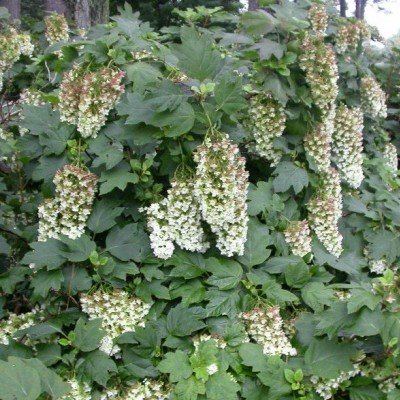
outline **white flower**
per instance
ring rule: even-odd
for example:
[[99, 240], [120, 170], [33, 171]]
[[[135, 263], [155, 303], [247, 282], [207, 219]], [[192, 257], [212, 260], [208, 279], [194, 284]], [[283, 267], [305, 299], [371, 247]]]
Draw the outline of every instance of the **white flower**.
[[223, 135], [221, 139], [207, 137], [202, 145], [197, 148], [194, 155], [194, 159], [197, 164], [195, 179], [194, 194], [198, 202], [203, 220], [207, 222], [211, 230], [216, 236], [216, 245], [223, 255], [230, 257], [235, 254], [243, 255], [247, 234], [248, 219], [246, 202], [248, 185], [248, 173], [245, 169], [245, 160], [240, 155], [238, 146], [230, 141], [227, 135]]
[[322, 4], [315, 3], [313, 4], [312, 4], [309, 10], [309, 17], [313, 31], [318, 35], [320, 36], [324, 36], [327, 28], [328, 22], [328, 17], [325, 6]]
[[386, 143], [383, 152], [383, 157], [389, 170], [392, 172], [393, 176], [397, 176], [398, 170], [398, 158], [397, 149], [395, 145], [391, 143]]
[[291, 249], [293, 254], [298, 256], [303, 257], [312, 251], [311, 246], [311, 239], [309, 226], [307, 220], [291, 222], [287, 229], [284, 232], [286, 242], [288, 243]]
[[207, 366], [207, 373], [210, 375], [212, 375], [216, 373], [217, 371], [218, 373], [218, 365], [214, 363]]
[[263, 346], [263, 353], [268, 356], [273, 355], [288, 355], [293, 356], [297, 354], [296, 349], [292, 346], [283, 329], [283, 321], [280, 315], [280, 311], [279, 306], [274, 306], [266, 309], [256, 308], [248, 312], [242, 313], [241, 316], [245, 324], [247, 332], [252, 339], [257, 343]]
[[351, 108], [341, 105], [337, 111], [335, 121], [335, 131], [333, 137], [333, 148], [334, 158], [340, 174], [345, 181], [353, 188], [358, 188], [361, 184], [364, 178], [362, 166], [363, 162], [362, 156], [363, 146], [363, 115], [360, 108]]
[[372, 118], [380, 117], [381, 118], [386, 118], [387, 114], [386, 98], [386, 94], [381, 88], [379, 84], [373, 76], [366, 76], [361, 79], [360, 89], [361, 95], [361, 103], [364, 113], [368, 115]]
[[61, 41], [69, 41], [68, 24], [66, 18], [61, 14], [55, 12], [50, 15], [44, 18], [46, 28], [45, 35], [50, 46]]

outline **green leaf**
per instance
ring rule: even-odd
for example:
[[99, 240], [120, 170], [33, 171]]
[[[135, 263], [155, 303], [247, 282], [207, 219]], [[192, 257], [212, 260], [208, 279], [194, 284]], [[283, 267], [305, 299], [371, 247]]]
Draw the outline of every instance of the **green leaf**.
[[289, 287], [301, 288], [310, 280], [311, 276], [309, 269], [307, 265], [304, 261], [302, 261], [296, 264], [289, 264], [285, 270], [285, 274], [284, 272], [286, 282]]
[[36, 400], [42, 392], [39, 374], [34, 368], [27, 366], [24, 360], [14, 357], [9, 357], [8, 362], [2, 361], [0, 359], [0, 395], [2, 400]]
[[216, 286], [221, 290], [227, 290], [232, 289], [237, 286], [240, 282], [242, 278], [243, 272], [242, 268], [239, 263], [232, 260], [226, 259], [222, 259], [210, 258], [206, 260], [206, 270], [213, 274], [206, 280], [208, 284]]
[[174, 393], [177, 400], [197, 400], [199, 394], [205, 394], [205, 387], [204, 383], [197, 379], [193, 375], [188, 379], [179, 381], [175, 387]]
[[[373, 385], [369, 385], [365, 386], [361, 386], [353, 387], [353, 386], [349, 388], [350, 400], [383, 400], [385, 399], [385, 395]], [[400, 391], [399, 394], [400, 396]], [[394, 397], [393, 400], [395, 399]]]
[[107, 199], [101, 199], [95, 203], [94, 207], [88, 220], [87, 225], [90, 230], [95, 233], [100, 233], [110, 229], [116, 224], [115, 220], [123, 211], [125, 207], [116, 207], [117, 202]]
[[277, 175], [273, 182], [274, 187], [275, 191], [280, 192], [284, 192], [288, 191], [292, 186], [297, 195], [303, 188], [308, 186], [309, 182], [308, 176], [306, 170], [295, 165], [293, 162], [284, 161], [279, 163], [274, 172]]
[[189, 95], [182, 90], [179, 86], [168, 80], [163, 79], [156, 88], [152, 89], [149, 96], [147, 101], [154, 107], [153, 109], [158, 113], [166, 111], [172, 111], [176, 109], [183, 103], [188, 99]]
[[224, 74], [220, 81], [216, 86], [214, 92], [216, 102], [218, 107], [216, 108], [222, 110], [229, 115], [234, 113], [246, 107], [247, 103], [243, 96], [242, 83], [241, 78], [237, 77], [233, 77], [229, 74]]
[[222, 372], [218, 372], [210, 376], [206, 384], [206, 393], [207, 399], [214, 400], [237, 400], [237, 393], [240, 389], [239, 385], [228, 373]]
[[263, 10], [259, 10], [257, 11], [253, 11], [247, 12], [241, 15], [241, 23], [247, 33], [257, 36], [265, 34], [271, 32], [275, 29], [277, 22], [275, 18], [269, 13]]
[[301, 293], [304, 302], [316, 312], [322, 312], [325, 305], [329, 306], [335, 298], [334, 294], [334, 290], [326, 287], [323, 283], [319, 282], [311, 282], [302, 288]]
[[46, 182], [52, 181], [54, 177], [56, 172], [69, 162], [66, 153], [61, 154], [63, 155], [57, 156], [44, 156], [39, 159], [39, 164], [33, 169], [32, 174], [32, 179], [35, 181], [39, 181], [43, 180]]
[[48, 270], [55, 269], [62, 265], [66, 260], [64, 253], [66, 247], [61, 241], [51, 238], [46, 241], [42, 242], [35, 242], [30, 244], [30, 246], [33, 250], [26, 253], [21, 262], [21, 263], [26, 264], [35, 264], [35, 268], [47, 267]]
[[62, 287], [66, 289], [70, 294], [74, 295], [81, 291], [90, 290], [92, 283], [92, 279], [89, 275], [86, 269], [78, 267], [72, 265], [64, 268], [63, 269], [64, 282]]
[[135, 62], [135, 63], [124, 66], [129, 80], [133, 81], [134, 85], [134, 89], [140, 89], [144, 87], [148, 84], [152, 82], [156, 82], [158, 80], [162, 77], [162, 73], [155, 67], [148, 63], [144, 62]]
[[371, 311], [375, 310], [375, 309], [382, 299], [382, 297], [372, 292], [372, 287], [370, 287], [369, 290], [362, 288], [356, 288], [351, 290], [351, 295], [347, 303], [347, 307], [349, 314], [356, 312], [364, 306], [368, 307]]
[[53, 110], [51, 104], [47, 103], [41, 106], [37, 106], [28, 104], [24, 104], [22, 107], [22, 116], [20, 125], [25, 128], [29, 129], [30, 133], [34, 135], [38, 135], [44, 132], [50, 133], [56, 131], [60, 122], [60, 115], [58, 110]]
[[62, 252], [65, 258], [72, 262], [81, 262], [85, 261], [89, 259], [90, 255], [96, 248], [95, 242], [91, 241], [87, 235], [83, 234], [78, 238], [73, 240], [65, 236], [60, 239], [66, 246], [65, 250]]
[[249, 200], [248, 207], [248, 212], [250, 216], [255, 216], [273, 207], [276, 208], [275, 205], [281, 203], [281, 200], [279, 196], [273, 192], [273, 181], [271, 180], [267, 182], [261, 181], [257, 183], [257, 187], [251, 184], [249, 188], [248, 199]]
[[271, 252], [270, 250], [266, 248], [270, 243], [270, 237], [269, 230], [267, 226], [261, 223], [255, 218], [251, 218], [248, 225], [248, 229], [247, 240], [245, 244], [245, 248], [243, 256], [238, 257], [239, 262], [248, 267], [251, 267], [263, 263], [269, 256]]
[[180, 337], [186, 336], [192, 333], [205, 327], [205, 325], [199, 318], [192, 310], [182, 305], [177, 305], [176, 307], [172, 308], [169, 312], [167, 316], [166, 327], [169, 334]]
[[316, 333], [319, 335], [327, 334], [329, 338], [333, 338], [339, 331], [348, 325], [352, 322], [352, 316], [348, 315], [346, 303], [338, 301], [333, 303], [330, 308], [324, 311], [317, 316], [319, 322], [316, 328]]
[[214, 341], [201, 341], [198, 346], [196, 350], [190, 357], [190, 363], [195, 374], [196, 378], [207, 381], [209, 377], [208, 367], [213, 364], [218, 364], [217, 356], [218, 350]]
[[82, 362], [78, 368], [78, 373], [85, 378], [90, 382], [94, 381], [103, 386], [106, 387], [112, 372], [117, 372], [117, 367], [114, 361], [103, 352], [98, 350], [96, 350], [86, 355]]
[[0, 235], [0, 254], [8, 254], [11, 248], [4, 237]]
[[365, 235], [366, 240], [370, 243], [368, 247], [370, 254], [372, 258], [378, 260], [384, 258], [390, 263], [394, 262], [400, 256], [399, 235], [387, 230], [381, 230], [377, 232], [373, 232], [367, 231]]
[[278, 60], [282, 58], [284, 53], [286, 50], [286, 46], [277, 42], [271, 40], [266, 38], [262, 39], [250, 48], [258, 50], [260, 60], [266, 60], [271, 58], [271, 56], [275, 56]]
[[222, 60], [219, 52], [213, 49], [213, 41], [210, 35], [204, 33], [202, 34], [192, 27], [183, 26], [181, 29], [181, 45], [172, 46], [173, 51], [179, 60], [178, 67], [187, 75], [191, 78], [197, 79], [200, 81], [207, 79], [213, 79], [222, 67]]
[[349, 360], [357, 354], [357, 350], [353, 345], [345, 343], [339, 343], [326, 339], [314, 339], [305, 353], [304, 360], [311, 373], [325, 379], [331, 379], [337, 377], [341, 372], [345, 372], [353, 370], [353, 363]]
[[99, 180], [101, 182], [100, 187], [100, 195], [106, 194], [112, 191], [117, 188], [124, 191], [129, 182], [134, 184], [139, 182], [139, 176], [135, 173], [129, 172], [130, 166], [124, 163], [117, 166], [110, 170], [102, 172], [101, 176]]
[[377, 309], [373, 311], [367, 308], [363, 308], [357, 316], [352, 315], [354, 322], [348, 329], [352, 334], [363, 337], [369, 336], [373, 336], [379, 334], [382, 330], [384, 326], [385, 321], [381, 310]]
[[166, 354], [164, 359], [158, 364], [157, 368], [161, 373], [169, 374], [169, 378], [170, 382], [177, 382], [189, 378], [192, 374], [192, 369], [189, 363], [189, 359], [187, 355], [182, 350], [178, 350], [174, 353], [170, 352]]
[[33, 277], [31, 282], [31, 286], [34, 290], [34, 296], [40, 296], [45, 298], [50, 290], [59, 290], [64, 279], [61, 270], [43, 271], [38, 271]]
[[253, 372], [259, 372], [264, 371], [268, 369], [267, 358], [263, 353], [263, 349], [259, 344], [247, 343], [242, 343], [239, 348], [239, 354], [243, 361], [243, 364], [252, 368]]
[[148, 124], [155, 113], [155, 106], [149, 102], [145, 101], [144, 96], [138, 93], [134, 93], [128, 92], [125, 98], [124, 98], [117, 104], [116, 109], [121, 116], [127, 115], [128, 117], [125, 124], [130, 124], [134, 125], [138, 124], [142, 122]]
[[102, 338], [104, 337], [105, 333], [102, 328], [102, 321], [99, 317], [99, 319], [90, 320], [86, 322], [81, 318], [77, 321], [74, 332], [75, 332], [75, 338], [72, 343], [76, 347], [80, 350], [84, 352], [89, 352], [94, 350], [99, 347]]
[[239, 310], [240, 297], [238, 292], [235, 290], [225, 291], [221, 291], [217, 289], [212, 289], [207, 292], [207, 295], [209, 302], [206, 307], [207, 316], [217, 316], [226, 315], [233, 318], [238, 314]]
[[148, 236], [138, 224], [133, 223], [127, 225], [123, 228], [115, 227], [110, 231], [106, 239], [106, 246], [108, 251], [117, 258], [123, 261], [127, 261], [132, 260], [136, 262], [142, 262], [151, 253], [150, 244]]
[[61, 124], [55, 129], [53, 129], [49, 132], [44, 132], [39, 135], [39, 142], [44, 148], [43, 154], [47, 156], [52, 154], [56, 155], [60, 155], [66, 149], [68, 139], [69, 139], [74, 131], [74, 127], [65, 124]]

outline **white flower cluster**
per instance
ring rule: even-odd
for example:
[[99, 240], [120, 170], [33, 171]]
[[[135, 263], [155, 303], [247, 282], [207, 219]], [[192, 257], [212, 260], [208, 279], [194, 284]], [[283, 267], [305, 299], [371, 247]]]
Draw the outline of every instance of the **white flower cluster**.
[[360, 368], [356, 365], [354, 365], [354, 369], [350, 371], [346, 372], [341, 372], [337, 378], [326, 380], [327, 379], [322, 379], [316, 376], [311, 376], [310, 381], [314, 384], [313, 388], [322, 399], [327, 400], [333, 398], [336, 393], [343, 388], [350, 386], [350, 379], [354, 377], [360, 373]]
[[10, 340], [17, 331], [25, 329], [30, 327], [38, 323], [41, 319], [41, 313], [36, 309], [32, 310], [32, 311], [20, 314], [10, 313], [6, 319], [0, 320], [0, 344], [8, 345]]
[[92, 399], [90, 386], [86, 383], [83, 384], [77, 381], [76, 378], [75, 378], [67, 380], [67, 382], [70, 385], [71, 389], [69, 393], [61, 397], [60, 400], [90, 400]]
[[27, 88], [22, 91], [20, 95], [20, 101], [24, 104], [26, 104], [38, 106], [44, 105], [46, 103], [43, 99], [43, 93], [38, 90], [33, 89], [31, 88]]
[[197, 163], [194, 192], [198, 202], [203, 220], [209, 224], [211, 230], [216, 236], [216, 245], [222, 254], [229, 257], [235, 254], [243, 255], [245, 242], [247, 238], [248, 220], [247, 207], [248, 173], [245, 168], [245, 159], [241, 157], [238, 146], [229, 140], [226, 134], [221, 138], [215, 138], [207, 137], [202, 145], [197, 148], [194, 155], [194, 161]]
[[345, 302], [351, 298], [351, 292], [347, 290], [335, 290], [334, 294], [337, 299]]
[[24, 33], [20, 33], [12, 27], [8, 27], [6, 31], [0, 34], [0, 90], [2, 90], [4, 73], [16, 62], [17, 62], [21, 55], [31, 56], [33, 52], [34, 48], [29, 35]]
[[397, 367], [397, 369], [388, 368], [384, 366], [378, 365], [373, 360], [369, 360], [365, 363], [360, 364], [361, 370], [361, 374], [376, 381], [380, 390], [384, 393], [388, 394], [397, 388], [398, 390], [400, 387], [400, 371]]
[[54, 198], [47, 200], [39, 206], [38, 210], [39, 220], [39, 241], [45, 241], [49, 238], [58, 238], [59, 233], [73, 239], [80, 237], [84, 231], [86, 222], [91, 212], [94, 196], [96, 191], [97, 177], [93, 174], [82, 168], [72, 165], [67, 165], [62, 169], [57, 171], [53, 181], [56, 186], [56, 194]]
[[194, 196], [194, 182], [189, 180], [174, 180], [171, 184], [171, 188], [168, 192], [168, 224], [171, 230], [171, 233], [177, 245], [183, 249], [194, 252], [199, 252], [203, 253], [209, 248], [209, 244], [206, 240], [201, 220], [201, 215], [198, 204]]
[[338, 221], [342, 214], [342, 198], [339, 173], [334, 168], [330, 168], [328, 173], [323, 175], [323, 186], [315, 196], [311, 198], [307, 206], [309, 213], [309, 220], [310, 226], [327, 251], [338, 258], [342, 252], [342, 236], [339, 231], [338, 226]]
[[344, 105], [340, 105], [336, 112], [335, 123], [335, 129], [333, 137], [333, 152], [335, 161], [342, 179], [348, 183], [351, 188], [358, 188], [361, 184], [364, 178], [362, 166], [363, 162], [362, 154], [363, 148], [363, 113], [359, 107], [349, 108]]
[[361, 79], [360, 89], [361, 95], [361, 103], [364, 113], [374, 118], [378, 117], [383, 118], [387, 118], [386, 94], [382, 89], [379, 84], [373, 76], [366, 76]]
[[370, 253], [368, 247], [365, 247], [363, 252], [364, 256], [368, 259], [368, 266], [371, 272], [380, 275], [382, 275], [385, 271], [387, 269], [390, 267], [385, 258], [380, 259], [376, 260], [371, 258]]
[[315, 167], [318, 172], [326, 172], [329, 170], [331, 163], [331, 147], [332, 137], [329, 129], [327, 129], [327, 125], [323, 123], [319, 123], [312, 131], [305, 135], [304, 140], [304, 147], [307, 153], [314, 161]]
[[140, 51], [131, 52], [132, 57], [134, 61], [151, 60], [155, 60], [157, 59], [150, 51], [146, 50], [138, 50]]
[[163, 382], [151, 379], [144, 379], [143, 382], [137, 382], [132, 385], [124, 394], [116, 399], [121, 400], [168, 400], [171, 394], [171, 390], [167, 384], [166, 386]]
[[325, 6], [322, 4], [315, 3], [310, 6], [309, 12], [309, 17], [311, 24], [312, 29], [316, 35], [324, 36], [327, 28], [328, 22], [328, 15]]
[[397, 149], [395, 145], [391, 143], [386, 143], [383, 152], [383, 157], [389, 170], [393, 173], [393, 176], [397, 176], [398, 170], [398, 158]]
[[69, 40], [69, 35], [68, 31], [69, 29], [68, 24], [66, 18], [62, 15], [55, 12], [50, 15], [45, 17], [44, 20], [46, 28], [45, 33], [46, 38], [49, 44], [52, 45], [61, 41], [65, 41], [65, 42]]
[[255, 144], [252, 146], [257, 154], [271, 162], [271, 166], [275, 166], [280, 160], [281, 156], [281, 152], [273, 147], [274, 139], [281, 136], [285, 128], [286, 116], [283, 108], [277, 101], [273, 99], [271, 95], [259, 94], [250, 98], [250, 107], [248, 112], [249, 116], [244, 123], [245, 127], [251, 132], [255, 140]]
[[333, 49], [331, 45], [325, 44], [322, 37], [306, 34], [302, 46], [302, 53], [300, 56], [300, 68], [305, 71], [306, 77], [306, 81], [310, 87], [313, 100], [322, 113], [323, 121], [327, 116], [331, 121], [333, 120], [335, 103], [338, 93], [338, 84], [337, 82], [339, 77], [336, 57]]
[[196, 350], [198, 349], [201, 342], [210, 341], [208, 340], [213, 340], [215, 341], [218, 348], [223, 349], [227, 346], [227, 344], [223, 337], [222, 337], [218, 335], [210, 335], [202, 333], [203, 334], [196, 335], [192, 338], [193, 344]]
[[336, 37], [336, 49], [339, 54], [345, 53], [347, 51], [352, 51], [356, 50], [360, 42], [369, 39], [371, 34], [369, 26], [363, 21], [359, 20], [355, 22], [348, 22], [347, 20], [345, 25], [341, 25], [338, 29]]
[[110, 68], [104, 68], [98, 71], [92, 72], [87, 72], [80, 65], [75, 65], [71, 71], [65, 74], [60, 87], [60, 92], [59, 96], [60, 100], [59, 107], [62, 121], [77, 125], [77, 129], [84, 138], [91, 137], [95, 138], [98, 132], [105, 123], [108, 115], [124, 91], [124, 87], [121, 82], [124, 72]]
[[284, 232], [285, 240], [289, 245], [291, 249], [293, 254], [298, 256], [303, 257], [312, 251], [311, 246], [311, 239], [309, 226], [307, 220], [300, 221], [291, 222], [287, 229]]
[[263, 353], [268, 356], [273, 355], [288, 355], [293, 356], [297, 354], [296, 349], [292, 346], [283, 329], [283, 321], [280, 315], [280, 311], [279, 306], [274, 306], [266, 309], [256, 308], [248, 312], [242, 313], [241, 316], [245, 324], [247, 332], [252, 339], [257, 343], [263, 346]]
[[201, 220], [201, 216], [198, 203], [194, 195], [194, 184], [192, 179], [176, 179], [172, 181], [167, 197], [158, 202], [140, 210], [146, 213], [147, 217], [147, 224], [150, 231], [150, 240], [151, 246], [156, 257], [166, 259], [171, 257], [175, 248], [174, 242], [183, 249], [194, 252], [199, 252], [203, 253], [208, 249], [209, 244], [206, 240]]
[[110, 355], [114, 355], [120, 351], [120, 348], [114, 344], [114, 340], [123, 333], [128, 332], [133, 332], [137, 326], [144, 326], [145, 322], [145, 318], [151, 308], [150, 304], [145, 303], [138, 298], [129, 296], [125, 291], [115, 291], [111, 293], [96, 292], [92, 295], [83, 294], [80, 299], [82, 311], [88, 314], [90, 319], [102, 318], [102, 326], [106, 333], [101, 342], [100, 350]]

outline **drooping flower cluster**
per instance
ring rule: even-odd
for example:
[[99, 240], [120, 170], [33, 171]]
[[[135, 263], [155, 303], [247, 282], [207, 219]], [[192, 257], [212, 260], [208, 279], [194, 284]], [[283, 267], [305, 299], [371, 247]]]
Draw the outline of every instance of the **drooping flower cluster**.
[[307, 153], [314, 161], [315, 167], [318, 172], [326, 172], [329, 170], [331, 163], [331, 148], [332, 136], [329, 129], [327, 129], [327, 125], [323, 123], [320, 123], [311, 131], [304, 137], [304, 147]]
[[383, 152], [383, 157], [389, 170], [392, 172], [393, 176], [397, 176], [398, 170], [398, 158], [397, 149], [395, 145], [391, 143], [386, 143]]
[[310, 6], [309, 12], [309, 17], [311, 24], [312, 29], [316, 35], [324, 36], [327, 28], [328, 22], [328, 15], [325, 6], [322, 4], [315, 3]]
[[110, 355], [117, 354], [121, 348], [114, 344], [114, 340], [123, 333], [128, 332], [133, 332], [137, 326], [144, 326], [145, 322], [145, 318], [150, 309], [151, 305], [143, 302], [138, 298], [132, 297], [123, 291], [115, 291], [111, 293], [98, 292], [91, 295], [82, 295], [80, 300], [83, 312], [87, 313], [90, 319], [102, 318], [102, 326], [106, 333], [101, 342], [100, 349]]
[[160, 381], [152, 379], [145, 379], [141, 382], [139, 381], [135, 383], [128, 389], [119, 397], [117, 397], [117, 400], [169, 400], [171, 393], [171, 388], [167, 385]]
[[18, 61], [21, 55], [31, 56], [33, 52], [34, 48], [29, 35], [24, 33], [20, 33], [12, 27], [8, 27], [5, 31], [0, 34], [0, 90], [2, 90], [4, 73], [10, 68], [11, 68], [14, 63]]
[[336, 37], [336, 49], [339, 54], [345, 53], [347, 51], [352, 51], [356, 50], [360, 42], [366, 40], [370, 39], [370, 29], [368, 25], [363, 21], [359, 20], [355, 22], [348, 22], [347, 20], [345, 25], [341, 25], [338, 29]]
[[43, 99], [43, 93], [38, 90], [33, 89], [31, 88], [27, 88], [22, 91], [20, 95], [20, 101], [24, 104], [26, 104], [38, 106], [44, 105], [46, 103]]
[[167, 197], [156, 203], [151, 204], [149, 207], [141, 209], [147, 216], [147, 223], [150, 234], [150, 240], [151, 246], [156, 257], [166, 259], [171, 257], [175, 248], [175, 243], [183, 249], [194, 252], [200, 252], [204, 253], [208, 248], [209, 244], [206, 240], [204, 231], [202, 225], [199, 205], [194, 195], [194, 184], [192, 179], [176, 179], [172, 181]]
[[249, 115], [244, 124], [254, 137], [255, 143], [253, 147], [256, 153], [267, 160], [270, 161], [272, 166], [275, 166], [279, 161], [281, 157], [281, 152], [273, 147], [274, 139], [281, 136], [285, 128], [286, 116], [283, 108], [277, 101], [273, 99], [271, 95], [260, 94], [252, 97], [250, 101]]
[[322, 188], [317, 192], [315, 196], [311, 198], [307, 206], [309, 213], [309, 222], [311, 228], [329, 253], [337, 257], [342, 253], [342, 236], [339, 231], [338, 226], [338, 221], [342, 214], [342, 198], [339, 173], [334, 168], [330, 168], [328, 173], [322, 175], [323, 183]]
[[92, 399], [91, 392], [91, 387], [86, 383], [83, 384], [79, 382], [76, 378], [73, 378], [66, 381], [70, 385], [71, 389], [69, 393], [61, 397], [60, 400], [90, 400]]
[[10, 313], [6, 319], [0, 320], [0, 344], [8, 345], [10, 340], [17, 331], [29, 328], [39, 322], [41, 318], [40, 311], [36, 309], [32, 310], [32, 311], [21, 314]]
[[307, 220], [303, 220], [301, 221], [297, 221], [291, 222], [287, 229], [284, 231], [285, 239], [289, 245], [293, 254], [302, 257], [311, 252], [311, 239], [309, 226]]
[[332, 121], [334, 114], [334, 106], [338, 93], [338, 86], [337, 82], [339, 77], [336, 57], [333, 49], [331, 45], [325, 44], [322, 37], [306, 34], [302, 46], [302, 53], [300, 56], [300, 66], [306, 75], [306, 80], [311, 90], [312, 97], [317, 107], [321, 110], [323, 119], [328, 118]]
[[360, 89], [361, 95], [361, 102], [362, 108], [365, 114], [367, 114], [373, 118], [379, 117], [382, 118], [386, 118], [387, 114], [386, 95], [375, 78], [372, 76], [366, 76], [361, 79]]
[[385, 258], [379, 259], [375, 259], [371, 258], [370, 253], [368, 247], [365, 247], [363, 251], [365, 257], [367, 258], [368, 262], [368, 266], [371, 272], [376, 274], [381, 275], [385, 272], [385, 270], [389, 268], [389, 264], [388, 264], [386, 259]]
[[353, 188], [358, 188], [361, 184], [364, 178], [362, 166], [363, 162], [362, 154], [363, 148], [363, 115], [360, 108], [349, 108], [342, 104], [337, 110], [335, 120], [335, 129], [333, 137], [333, 152], [335, 161], [342, 179], [348, 183]]
[[76, 239], [83, 234], [86, 222], [90, 214], [96, 190], [97, 176], [82, 168], [72, 165], [67, 165], [62, 169], [57, 171], [53, 181], [56, 186], [55, 197], [46, 201], [40, 205], [38, 210], [39, 218], [39, 241], [45, 241], [49, 238], [56, 238], [61, 234], [67, 236], [72, 239]]
[[65, 74], [60, 87], [60, 92], [59, 96], [60, 100], [59, 107], [61, 115], [61, 120], [76, 125], [78, 130], [84, 138], [91, 137], [95, 138], [98, 132], [105, 123], [108, 115], [124, 91], [124, 87], [121, 82], [125, 72], [110, 68], [104, 68], [98, 71], [92, 72], [87, 72], [80, 65], [75, 65], [72, 70]]
[[243, 320], [248, 334], [255, 342], [263, 346], [263, 353], [268, 356], [273, 355], [288, 355], [293, 356], [297, 354], [296, 349], [291, 344], [283, 330], [283, 321], [280, 315], [280, 310], [278, 306], [274, 306], [265, 309], [257, 308], [241, 314]]
[[380, 390], [384, 393], [388, 394], [396, 389], [400, 389], [400, 372], [398, 368], [394, 367], [391, 368], [383, 365], [378, 365], [374, 360], [368, 360], [368, 362], [360, 364], [361, 372], [363, 376], [370, 378], [377, 382]]
[[245, 169], [245, 159], [241, 157], [238, 146], [229, 140], [226, 134], [221, 138], [215, 138], [207, 137], [202, 145], [197, 148], [194, 154], [194, 159], [197, 164], [195, 179], [194, 193], [199, 205], [203, 220], [207, 222], [211, 230], [216, 236], [216, 245], [222, 254], [229, 257], [235, 254], [243, 255], [247, 234], [248, 219], [246, 202], [248, 185], [248, 173]]
[[316, 376], [311, 376], [310, 380], [313, 385], [313, 388], [316, 392], [322, 399], [327, 400], [331, 399], [340, 390], [350, 386], [350, 379], [354, 377], [360, 373], [359, 365], [354, 365], [354, 369], [350, 371], [345, 372], [341, 372], [337, 378], [329, 379], [322, 379]]
[[68, 29], [69, 30], [67, 21], [65, 17], [61, 14], [56, 13], [52, 13], [52, 14], [44, 18], [46, 28], [45, 32], [46, 38], [49, 44], [52, 45], [61, 41], [68, 41], [69, 37]]
[[189, 251], [203, 253], [209, 248], [209, 244], [206, 240], [201, 221], [201, 214], [196, 200], [193, 195], [194, 193], [194, 182], [190, 180], [175, 180], [171, 182], [171, 187], [168, 192], [168, 224], [171, 230], [174, 240], [178, 246]]

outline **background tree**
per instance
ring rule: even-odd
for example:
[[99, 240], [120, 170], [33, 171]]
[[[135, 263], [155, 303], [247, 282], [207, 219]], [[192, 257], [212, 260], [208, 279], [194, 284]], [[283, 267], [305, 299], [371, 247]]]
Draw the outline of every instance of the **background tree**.
[[6, 7], [8, 10], [10, 14], [12, 19], [18, 19], [20, 18], [21, 10], [21, 0], [0, 0], [0, 6]]

